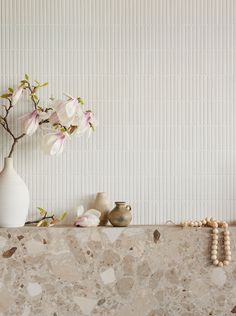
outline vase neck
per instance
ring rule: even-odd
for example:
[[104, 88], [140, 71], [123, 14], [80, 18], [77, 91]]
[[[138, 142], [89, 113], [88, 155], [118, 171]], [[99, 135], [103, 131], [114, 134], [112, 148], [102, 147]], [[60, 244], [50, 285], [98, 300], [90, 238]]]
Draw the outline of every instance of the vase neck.
[[96, 196], [97, 199], [106, 199], [107, 197], [107, 196], [106, 192], [98, 192]]
[[121, 202], [117, 201], [119, 202], [115, 202], [116, 207], [122, 207], [126, 206], [126, 202]]
[[13, 169], [13, 158], [9, 158], [8, 157], [4, 158], [4, 169]]

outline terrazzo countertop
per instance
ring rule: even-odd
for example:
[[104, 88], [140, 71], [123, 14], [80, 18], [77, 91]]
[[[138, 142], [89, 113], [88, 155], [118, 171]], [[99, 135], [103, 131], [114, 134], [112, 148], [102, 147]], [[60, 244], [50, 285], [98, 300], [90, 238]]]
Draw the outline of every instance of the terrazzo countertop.
[[44, 228], [27, 227], [16, 229], [0, 229], [0, 315], [23, 315], [62, 316], [66, 315], [139, 316], [227, 316], [236, 314], [236, 265], [235, 261], [236, 235], [236, 227], [230, 227], [231, 237], [232, 261], [228, 267], [213, 267], [208, 256], [211, 243], [211, 230], [207, 228], [185, 228], [165, 226], [132, 226], [127, 228], [117, 228], [109, 227], [87, 228], [64, 227]]

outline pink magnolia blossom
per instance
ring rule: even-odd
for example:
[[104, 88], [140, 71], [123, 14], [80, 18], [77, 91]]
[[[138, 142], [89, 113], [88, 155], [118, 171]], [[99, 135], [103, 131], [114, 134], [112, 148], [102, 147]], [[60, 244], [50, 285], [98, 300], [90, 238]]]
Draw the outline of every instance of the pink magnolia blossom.
[[23, 87], [19, 87], [15, 89], [12, 95], [11, 100], [13, 106], [16, 105], [19, 100], [21, 96], [23, 91]]
[[98, 226], [100, 221], [98, 216], [91, 214], [85, 214], [83, 215], [76, 220], [75, 225], [78, 226], [85, 227], [94, 226]]
[[84, 207], [82, 205], [77, 208], [77, 215], [78, 219], [75, 221], [75, 225], [78, 226], [85, 227], [94, 226], [98, 226], [100, 222], [100, 215], [101, 215], [99, 211], [94, 209], [91, 209], [85, 212], [84, 209]]
[[93, 112], [89, 111], [85, 111], [82, 118], [80, 121], [79, 127], [77, 133], [78, 135], [82, 135], [83, 134], [87, 131], [90, 130], [91, 132], [91, 129], [96, 127], [97, 126], [97, 122], [94, 116]]
[[35, 111], [28, 113], [21, 118], [22, 120], [22, 127], [25, 134], [29, 136], [33, 135], [35, 133], [39, 126], [39, 114], [37, 110], [33, 110]]
[[62, 153], [64, 147], [64, 143], [67, 137], [68, 137], [67, 133], [57, 132], [53, 133], [47, 134], [43, 137], [42, 147], [45, 154], [52, 155], [57, 155], [61, 153]]

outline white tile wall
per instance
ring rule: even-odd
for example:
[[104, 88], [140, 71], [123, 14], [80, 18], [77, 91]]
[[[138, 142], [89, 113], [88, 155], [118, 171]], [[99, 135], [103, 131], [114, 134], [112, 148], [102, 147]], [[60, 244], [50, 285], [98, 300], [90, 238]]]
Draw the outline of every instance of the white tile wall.
[[[236, 153], [235, 122], [236, 118], [235, 101], [236, 21], [236, 2], [232, 0], [1, 0], [0, 83], [1, 90], [19, 80], [26, 71], [35, 79], [51, 82], [42, 96], [43, 100], [52, 95], [59, 96], [64, 92], [82, 96], [95, 111], [101, 125], [91, 140], [75, 139], [68, 144], [66, 152], [59, 158], [44, 157], [38, 148], [36, 138], [26, 139], [15, 155], [15, 166], [29, 185], [32, 198], [30, 218], [34, 218], [36, 205], [55, 211], [71, 210], [75, 205], [88, 202], [95, 192], [103, 190], [109, 192], [111, 200], [125, 200], [133, 206], [133, 224], [162, 223], [169, 219], [176, 221], [210, 215], [228, 220], [236, 220]], [[0, 162], [7, 151], [7, 137], [2, 131], [0, 137]]]

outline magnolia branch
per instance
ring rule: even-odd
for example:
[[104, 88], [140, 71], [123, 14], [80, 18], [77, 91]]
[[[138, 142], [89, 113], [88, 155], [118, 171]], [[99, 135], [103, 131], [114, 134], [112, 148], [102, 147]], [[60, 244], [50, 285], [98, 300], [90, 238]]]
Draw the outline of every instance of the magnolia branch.
[[37, 224], [43, 220], [47, 219], [51, 219], [54, 220], [54, 215], [48, 216], [47, 217], [47, 212], [45, 212], [45, 213], [40, 219], [33, 221], [29, 221], [25, 222], [25, 225], [30, 224]]
[[37, 110], [37, 107], [39, 103], [39, 99], [36, 100], [38, 101], [35, 100], [36, 96], [34, 93], [35, 93], [35, 87], [33, 87], [33, 90], [31, 87], [29, 81], [28, 84], [26, 88], [27, 89], [30, 91], [30, 96], [32, 101], [34, 105], [35, 110]]
[[10, 129], [8, 124], [8, 120], [7, 119], [10, 111], [13, 106], [12, 107], [12, 102], [9, 98], [8, 100], [9, 102], [9, 106], [4, 105], [5, 113], [5, 115], [0, 117], [0, 123], [6, 131], [6, 132], [10, 134], [10, 135], [13, 139], [13, 142], [9, 153], [8, 158], [12, 157], [12, 154], [14, 150], [14, 148], [18, 141], [25, 136], [25, 133], [20, 134], [22, 135], [16, 136], [14, 135]]
[[[3, 107], [5, 111], [4, 115], [0, 115], [0, 124], [6, 131], [11, 137], [13, 141], [10, 150], [8, 157], [8, 158], [12, 157], [13, 152], [15, 147], [19, 140], [26, 136], [26, 133], [23, 133], [17, 136], [13, 133], [9, 126], [8, 121], [8, 117], [10, 112], [13, 107], [13, 103], [12, 99], [13, 93], [14, 92], [12, 88], [9, 88], [9, 92], [5, 93], [1, 97], [6, 99], [9, 103], [9, 105], [3, 105]], [[47, 85], [47, 82], [42, 85], [40, 85], [37, 81], [37, 86], [31, 85], [28, 80], [28, 75], [25, 75], [25, 79], [21, 81], [21, 87], [25, 90], [29, 90], [31, 100], [33, 104], [35, 110], [38, 111], [38, 106], [40, 101], [37, 95], [35, 94], [38, 88]], [[50, 120], [47, 119], [39, 121], [39, 125], [50, 122], [48, 121]], [[51, 108], [50, 108], [46, 110], [51, 110]]]
[[[67, 96], [67, 101], [57, 100], [56, 104], [51, 107], [43, 106], [40, 104], [40, 100], [37, 94], [38, 90], [48, 84], [47, 82], [42, 84], [35, 80], [36, 85], [29, 82], [29, 77], [26, 73], [24, 79], [20, 81], [18, 87], [14, 90], [13, 88], [9, 87], [5, 93], [0, 96], [0, 98], [5, 99], [8, 105], [1, 105], [1, 109], [3, 110], [2, 115], [0, 115], [0, 124], [10, 136], [12, 141], [10, 151], [8, 155], [9, 159], [11, 157], [18, 142], [20, 140], [27, 135], [31, 136], [35, 133], [39, 126], [41, 127], [44, 124], [49, 124], [53, 132], [44, 136], [46, 140], [43, 145], [44, 152], [51, 155], [62, 153], [64, 143], [68, 135], [74, 134], [78, 130], [79, 134], [83, 133], [90, 129], [94, 129], [96, 121], [91, 110], [83, 111], [79, 107], [83, 105], [83, 101], [80, 97], [74, 98], [76, 97]], [[26, 91], [31, 103], [33, 110], [24, 115], [21, 123], [23, 132], [19, 135], [15, 135], [14, 131], [9, 124], [9, 115], [12, 110], [20, 99], [24, 91]], [[68, 109], [71, 109], [70, 113], [68, 113]], [[54, 97], [49, 99], [53, 101]]]

